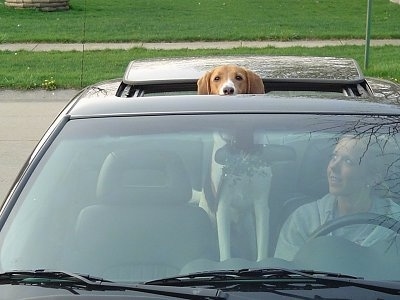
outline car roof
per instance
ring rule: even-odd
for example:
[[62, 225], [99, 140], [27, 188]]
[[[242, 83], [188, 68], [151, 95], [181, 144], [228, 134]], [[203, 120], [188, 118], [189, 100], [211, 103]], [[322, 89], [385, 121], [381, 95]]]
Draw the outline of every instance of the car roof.
[[[64, 112], [74, 117], [83, 117], [115, 115], [161, 114], [206, 113], [300, 113], [397, 114], [399, 109], [396, 98], [385, 105], [378, 102], [383, 102], [382, 98], [377, 98], [368, 93], [369, 87], [356, 61], [348, 58], [291, 56], [244, 56], [224, 56], [180, 58], [166, 58], [131, 61], [127, 67], [122, 79], [111, 80], [88, 87], [81, 92]], [[284, 88], [292, 83], [300, 83], [301, 88], [307, 91], [332, 91], [330, 86], [351, 86], [350, 91], [354, 89], [359, 92], [357, 97], [345, 93], [348, 97], [338, 98], [345, 94], [339, 93], [318, 93], [303, 97], [299, 97], [269, 93], [261, 95], [240, 95], [230, 96], [208, 95], [196, 95], [197, 81], [204, 73], [216, 66], [222, 64], [236, 64], [254, 71], [261, 76], [268, 87], [272, 84], [278, 82]], [[143, 91], [153, 90], [149, 93]], [[294, 87], [290, 86], [288, 90]]]
[[367, 99], [360, 100], [344, 98], [316, 97], [286, 97], [272, 96], [267, 94], [253, 95], [246, 94], [230, 96], [208, 95], [182, 95], [129, 98], [122, 98], [112, 95], [105, 95], [100, 91], [93, 93], [84, 92], [74, 99], [64, 112], [74, 118], [135, 115], [198, 114], [229, 113], [286, 113], [297, 114], [301, 113], [324, 114], [365, 114], [388, 115], [400, 115], [400, 106], [392, 104], [385, 104], [373, 102], [380, 99]]
[[355, 59], [330, 57], [294, 56], [246, 55], [232, 55], [230, 56], [194, 57], [183, 57], [134, 60], [129, 63], [123, 77], [98, 83], [96, 87], [104, 92], [111, 93], [123, 98], [148, 96], [149, 95], [193, 94], [197, 93], [197, 80], [206, 72], [216, 66], [223, 64], [234, 64], [242, 66], [255, 72], [263, 78], [266, 93], [293, 95], [304, 94], [308, 95], [329, 93], [338, 96], [343, 95], [353, 97], [380, 97], [382, 102], [393, 103], [397, 104], [400, 99], [400, 85], [389, 81], [376, 78], [365, 78]]
[[369, 96], [373, 94], [358, 64], [354, 59], [329, 57], [293, 56], [247, 55], [232, 55], [230, 56], [185, 57], [150, 59], [131, 61], [127, 67], [125, 73], [117, 90], [116, 95], [120, 97], [139, 97], [145, 94], [164, 93], [189, 93], [197, 91], [197, 80], [208, 71], [217, 66], [224, 64], [238, 65], [257, 73], [263, 80], [266, 92], [277, 91], [306, 91], [342, 93], [346, 95]]
[[326, 57], [292, 56], [248, 55], [232, 55], [226, 56], [190, 57], [150, 59], [131, 61], [127, 67], [116, 95], [122, 97], [132, 97], [155, 93], [193, 92], [197, 91], [197, 80], [206, 72], [217, 66], [224, 64], [233, 64], [249, 69], [256, 73], [262, 78], [266, 91], [303, 91], [342, 92], [347, 95], [368, 96], [373, 94], [359, 66], [355, 60], [347, 58]]

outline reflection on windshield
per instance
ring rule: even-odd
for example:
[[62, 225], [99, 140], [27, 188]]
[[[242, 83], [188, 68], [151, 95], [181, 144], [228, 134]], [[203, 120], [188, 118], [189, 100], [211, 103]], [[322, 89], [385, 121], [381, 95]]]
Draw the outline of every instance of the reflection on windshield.
[[22, 193], [0, 235], [0, 271], [39, 269], [63, 270], [96, 276], [115, 281], [136, 282], [207, 270], [271, 267], [315, 270], [341, 273], [373, 279], [400, 279], [400, 271], [390, 266], [400, 261], [398, 234], [400, 209], [398, 122], [396, 118], [371, 116], [255, 115], [175, 116], [77, 120], [69, 122], [39, 164]]

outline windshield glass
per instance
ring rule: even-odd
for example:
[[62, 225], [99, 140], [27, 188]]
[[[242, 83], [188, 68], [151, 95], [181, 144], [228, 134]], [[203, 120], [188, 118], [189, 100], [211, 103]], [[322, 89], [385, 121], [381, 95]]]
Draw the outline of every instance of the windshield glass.
[[380, 116], [254, 114], [223, 114], [219, 115], [188, 115], [78, 119], [69, 121], [38, 163], [3, 226], [0, 237], [0, 271], [35, 269], [49, 269], [88, 274], [119, 282], [137, 282], [199, 271], [266, 267], [279, 267], [336, 272], [373, 279], [400, 279], [400, 268], [394, 268], [400, 261], [400, 245], [398, 238], [400, 212], [399, 157], [399, 126], [397, 117]]

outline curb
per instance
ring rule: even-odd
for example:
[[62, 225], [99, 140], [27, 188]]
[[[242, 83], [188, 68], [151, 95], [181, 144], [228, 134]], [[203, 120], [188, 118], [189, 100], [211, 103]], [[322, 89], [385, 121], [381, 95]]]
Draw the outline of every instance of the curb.
[[[53, 43], [26, 43], [4, 44], [0, 44], [0, 51], [26, 51], [35, 52], [58, 51], [84, 51], [107, 50], [127, 50], [135, 48], [141, 48], [153, 50], [166, 50], [189, 49], [220, 49], [243, 48], [259, 48], [274, 47], [278, 48], [301, 47], [310, 47], [340, 46], [349, 45], [358, 46], [365, 45], [365, 40], [355, 39], [350, 40], [310, 40], [288, 41], [236, 41], [214, 42], [188, 42], [166, 43], [84, 43], [86, 44], [78, 43], [63, 44]], [[382, 39], [378, 40], [370, 40], [370, 46], [384, 46], [389, 45], [400, 46], [400, 39]]]

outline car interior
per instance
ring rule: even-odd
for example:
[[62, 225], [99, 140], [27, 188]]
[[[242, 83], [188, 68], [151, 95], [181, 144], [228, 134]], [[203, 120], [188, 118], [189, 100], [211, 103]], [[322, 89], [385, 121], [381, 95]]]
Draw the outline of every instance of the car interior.
[[[337, 139], [337, 133], [318, 133], [286, 131], [276, 132], [241, 133], [248, 142], [248, 136], [257, 136], [257, 142], [251, 144], [268, 162], [273, 174], [268, 203], [269, 211], [269, 232], [268, 259], [256, 262], [255, 220], [247, 219], [232, 226], [232, 258], [220, 262], [218, 248], [218, 238], [215, 221], [200, 205], [196, 195], [202, 193], [212, 201], [210, 182], [210, 166], [212, 161], [223, 166], [228, 161], [238, 159], [237, 152], [233, 151], [229, 133], [225, 145], [218, 148], [213, 156], [213, 136], [222, 132], [186, 131], [177, 126], [172, 133], [142, 134], [139, 129], [130, 129], [135, 134], [118, 136], [110, 130], [104, 133], [94, 126], [88, 126], [88, 132], [101, 131], [96, 138], [72, 138], [60, 144], [56, 142], [42, 160], [48, 162], [43, 168], [40, 162], [35, 172], [40, 173], [21, 195], [26, 198], [17, 211], [16, 223], [4, 225], [9, 235], [1, 242], [6, 246], [0, 256], [1, 269], [16, 264], [23, 269], [33, 269], [47, 267], [53, 269], [66, 269], [80, 273], [87, 273], [118, 281], [142, 281], [185, 273], [205, 270], [265, 266], [289, 267], [310, 266], [325, 266], [324, 259], [330, 252], [326, 250], [332, 240], [316, 239], [299, 254], [296, 262], [289, 262], [273, 257], [280, 229], [287, 218], [296, 208], [306, 203], [320, 198], [327, 193], [326, 167]], [[329, 262], [328, 270], [339, 269], [359, 255], [361, 260], [370, 261], [377, 253], [379, 246], [367, 250], [346, 242], [339, 243], [342, 248], [342, 260]], [[392, 197], [396, 202], [398, 175], [397, 148], [393, 148], [388, 164], [392, 170], [386, 175], [385, 192], [390, 188]], [[400, 256], [395, 250], [389, 250], [393, 259], [399, 260]], [[359, 272], [371, 272], [375, 265], [370, 264], [368, 268]], [[84, 133], [84, 126], [77, 124], [77, 129]], [[53, 189], [41, 189], [50, 182]], [[31, 230], [21, 230], [21, 226], [27, 226]], [[20, 239], [11, 239], [17, 233]], [[309, 255], [323, 249], [322, 253]], [[60, 169], [59, 162], [65, 167]]]

